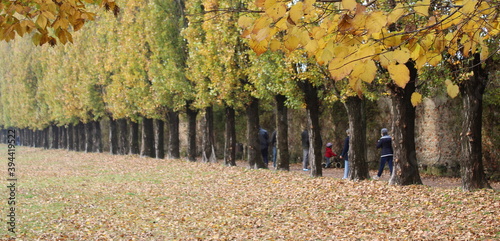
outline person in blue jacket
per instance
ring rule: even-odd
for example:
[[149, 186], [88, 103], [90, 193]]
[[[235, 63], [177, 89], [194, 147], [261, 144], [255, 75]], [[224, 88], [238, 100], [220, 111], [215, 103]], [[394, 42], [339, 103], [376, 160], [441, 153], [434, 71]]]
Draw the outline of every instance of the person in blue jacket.
[[349, 130], [346, 130], [346, 134], [347, 136], [344, 141], [344, 144], [342, 152], [340, 156], [341, 159], [344, 159], [344, 174], [343, 179], [347, 179], [348, 178], [349, 170], [348, 154], [349, 146], [349, 138], [350, 134]]
[[389, 163], [388, 164], [391, 176], [392, 175], [393, 167], [393, 157], [392, 140], [391, 136], [388, 135], [388, 131], [386, 128], [382, 128], [381, 131], [381, 135], [382, 137], [378, 140], [376, 148], [381, 148], [381, 153], [380, 166], [377, 175], [372, 178], [375, 179], [379, 179], [381, 176], [383, 172], [386, 163]]
[[263, 160], [264, 163], [267, 168], [268, 165], [268, 152], [269, 140], [269, 136], [267, 130], [263, 129], [264, 128], [259, 128], [258, 136], [260, 145], [260, 149]]

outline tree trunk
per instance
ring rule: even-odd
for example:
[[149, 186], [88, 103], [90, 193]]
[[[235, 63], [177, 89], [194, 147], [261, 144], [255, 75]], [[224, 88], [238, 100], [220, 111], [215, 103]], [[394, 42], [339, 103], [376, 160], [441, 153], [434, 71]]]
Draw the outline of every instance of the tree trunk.
[[61, 135], [60, 136], [60, 144], [61, 142], [60, 148], [62, 149], [66, 149], [68, 148], [67, 135], [67, 128], [68, 130], [67, 126], [61, 126], [60, 131]]
[[116, 120], [117, 124], [118, 132], [118, 154], [123, 155], [125, 155], [129, 153], [128, 146], [128, 135], [127, 124], [127, 120], [123, 118]]
[[50, 128], [52, 139], [51, 137], [50, 148], [53, 149], [58, 149], [59, 147], [59, 129], [56, 125], [52, 125]]
[[118, 141], [117, 124], [115, 120], [110, 119], [109, 126], [109, 142], [110, 154], [118, 154]]
[[247, 143], [248, 153], [247, 151], [248, 157], [249, 167], [253, 169], [263, 168], [267, 168], [267, 167], [261, 157], [260, 149], [260, 145], [258, 136], [259, 128], [259, 100], [253, 97], [246, 109], [247, 121]]
[[139, 154], [139, 124], [130, 120], [129, 121], [129, 153], [132, 154]]
[[30, 146], [35, 147], [39, 147], [38, 138], [38, 130], [32, 130], [32, 145]]
[[75, 149], [74, 142], [74, 126], [72, 125], [68, 125], [67, 128], [67, 150], [69, 151], [73, 151]]
[[394, 167], [389, 183], [393, 185], [403, 185], [422, 184], [421, 178], [420, 178], [416, 156], [415, 139], [415, 108], [411, 102], [411, 96], [414, 92], [416, 88], [417, 71], [413, 63], [409, 62], [406, 65], [410, 71], [410, 80], [404, 89], [392, 83], [390, 86], [392, 93], [392, 105], [393, 117], [392, 122], [393, 142], [392, 140]]
[[179, 129], [179, 117], [178, 113], [171, 110], [169, 110], [167, 114], [167, 118], [169, 129], [169, 134], [168, 153], [168, 157], [172, 159], [179, 159], [180, 157], [180, 150]]
[[47, 127], [43, 129], [43, 145], [44, 149], [48, 149], [50, 148], [49, 137], [50, 127]]
[[322, 143], [320, 127], [319, 122], [319, 114], [320, 116], [319, 106], [320, 106], [317, 87], [315, 87], [309, 82], [307, 81], [300, 84], [305, 96], [306, 108], [308, 124], [309, 140], [310, 146], [309, 151], [309, 155], [311, 170], [311, 177], [322, 177], [322, 162], [323, 158], [322, 151], [323, 147]]
[[85, 123], [84, 125], [81, 121], [78, 125], [79, 131], [79, 140], [80, 146], [79, 151], [85, 151], [85, 144], [86, 146], [85, 139]]
[[164, 159], [165, 157], [164, 144], [164, 121], [155, 118], [154, 123], [154, 136], [155, 144], [154, 142], [155, 150], [155, 157], [158, 159]]
[[143, 157], [155, 157], [154, 148], [154, 133], [153, 120], [149, 118], [143, 118], [141, 125], [141, 133], [142, 131], [141, 140], [141, 145], [140, 156]]
[[213, 111], [212, 107], [208, 107], [206, 108], [205, 109], [205, 113], [203, 117], [202, 126], [202, 162], [210, 162], [214, 163], [218, 161], [215, 155], [214, 129], [213, 122]]
[[482, 154], [482, 136], [481, 132], [482, 128], [483, 94], [489, 79], [488, 72], [482, 68], [478, 54], [475, 54], [473, 64], [473, 71], [474, 75], [468, 80], [463, 82], [460, 87], [464, 111], [464, 119], [462, 123], [461, 142], [462, 155], [461, 160], [461, 166], [462, 188], [469, 191], [484, 188], [491, 188], [486, 178], [483, 165]]
[[349, 149], [348, 153], [349, 169], [348, 180], [364, 180], [369, 178], [369, 174], [367, 161], [366, 132], [366, 120], [364, 110], [364, 101], [357, 97], [348, 97], [344, 105], [348, 115], [350, 135], [349, 140]]
[[93, 134], [94, 138], [93, 145], [93, 151], [95, 152], [102, 153], [103, 151], [102, 137], [100, 121], [94, 121], [93, 124]]
[[84, 143], [85, 143], [84, 148], [84, 152], [87, 153], [93, 152], [92, 148], [93, 146], [93, 139], [94, 137], [92, 131], [93, 133], [93, 129], [92, 122], [89, 122], [84, 124], [84, 133], [85, 131], [84, 140], [85, 140]]
[[232, 107], [226, 106], [225, 111], [225, 118], [226, 116], [225, 125], [225, 139], [224, 160], [224, 164], [227, 166], [236, 166], [236, 138], [235, 115], [235, 111]]
[[192, 161], [192, 162], [196, 161], [196, 119], [198, 112], [199, 111], [193, 110], [189, 107], [192, 105], [188, 103], [186, 106], [186, 112], [188, 119], [187, 147], [187, 157], [188, 161]]
[[285, 105], [286, 97], [282, 95], [276, 95], [275, 97], [277, 113], [276, 117], [277, 133], [276, 139], [277, 149], [277, 158], [276, 162], [277, 162], [276, 166], [277, 170], [283, 170], [288, 171], [290, 170], [290, 166], [288, 144], [288, 133], [287, 108]]

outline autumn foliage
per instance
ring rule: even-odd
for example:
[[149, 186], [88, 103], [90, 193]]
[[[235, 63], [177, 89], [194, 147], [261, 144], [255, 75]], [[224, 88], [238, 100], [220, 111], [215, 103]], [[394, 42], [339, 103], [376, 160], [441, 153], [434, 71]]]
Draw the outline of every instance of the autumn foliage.
[[[259, 55], [268, 50], [275, 51], [279, 50], [287, 54], [298, 51], [304, 51], [319, 64], [327, 67], [331, 78], [337, 81], [348, 77], [350, 87], [361, 95], [363, 83], [371, 83], [376, 77], [380, 66], [388, 71], [395, 84], [404, 89], [410, 78], [406, 62], [411, 61], [415, 62], [415, 68], [420, 69], [427, 66], [436, 66], [442, 62], [442, 53], [467, 57], [476, 52], [481, 54], [481, 60], [485, 60], [490, 55], [487, 45], [488, 40], [498, 35], [500, 28], [498, 17], [499, 4], [497, 1], [481, 0], [449, 1], [447, 5], [434, 3], [429, 0], [417, 1], [404, 1], [397, 3], [393, 1], [374, 1], [368, 4], [361, 4], [353, 0], [346, 0], [331, 2], [318, 2], [314, 0], [296, 1], [257, 0], [254, 5], [265, 13], [254, 16], [242, 16], [239, 20], [239, 25], [246, 30], [241, 35], [248, 39], [250, 47]], [[455, 97], [458, 93], [458, 87], [448, 82], [450, 96]], [[417, 105], [421, 100], [421, 95], [412, 96], [412, 101]]]

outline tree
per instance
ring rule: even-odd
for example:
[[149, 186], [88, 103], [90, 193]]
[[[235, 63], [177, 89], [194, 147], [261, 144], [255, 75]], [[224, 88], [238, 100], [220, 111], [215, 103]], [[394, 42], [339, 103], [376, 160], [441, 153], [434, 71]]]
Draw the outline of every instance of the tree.
[[43, 45], [47, 43], [55, 46], [58, 42], [64, 44], [68, 42], [73, 42], [72, 31], [77, 31], [81, 29], [86, 22], [95, 20], [95, 14], [87, 10], [85, 3], [99, 6], [112, 11], [116, 16], [120, 10], [114, 0], [87, 0], [83, 1], [79, 0], [75, 1], [66, 0], [56, 1], [41, 1], [37, 0], [25, 1], [12, 1], [2, 0], [0, 3], [0, 40], [10, 41], [16, 37], [16, 32], [20, 37], [32, 33], [32, 40], [35, 45]]
[[[445, 6], [431, 5], [429, 0], [413, 3], [400, 3], [390, 8], [384, 8], [384, 4], [378, 5], [373, 2], [366, 5], [362, 5], [353, 0], [346, 0], [341, 3], [327, 4], [316, 4], [312, 1], [291, 3], [289, 9], [285, 2], [265, 1], [256, 1], [257, 6], [265, 12], [258, 19], [244, 18], [239, 19], [240, 26], [246, 29], [243, 35], [249, 39], [249, 44], [258, 55], [270, 49], [283, 51], [287, 53], [305, 49], [310, 57], [314, 57], [318, 64], [328, 66], [332, 78], [338, 81], [347, 77], [351, 88], [361, 95], [363, 82], [370, 84], [375, 77], [379, 65], [387, 70], [396, 85], [404, 89], [410, 81], [410, 70], [406, 64], [413, 61], [416, 71], [427, 65], [437, 66], [441, 61], [441, 53], [447, 51], [454, 56], [458, 49], [456, 44], [458, 40], [463, 41], [468, 52], [482, 52], [483, 60], [488, 56], [486, 48], [482, 47], [487, 39], [498, 34], [498, 16], [499, 3], [494, 1], [467, 1], [462, 5], [453, 2]], [[410, 99], [414, 106], [421, 101], [421, 95], [413, 92]], [[395, 156], [397, 163], [411, 163], [408, 156]], [[400, 123], [393, 127], [402, 127]], [[404, 145], [411, 146], [411, 141]], [[394, 173], [402, 176], [401, 172]], [[414, 181], [418, 183], [418, 177]]]

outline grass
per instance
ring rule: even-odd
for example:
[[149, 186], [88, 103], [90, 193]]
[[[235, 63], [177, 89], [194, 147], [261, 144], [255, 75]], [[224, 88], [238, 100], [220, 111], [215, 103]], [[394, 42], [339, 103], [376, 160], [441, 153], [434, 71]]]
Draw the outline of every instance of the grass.
[[[448, 239], [464, 240], [500, 238], [500, 204], [498, 191], [484, 190], [470, 193], [454, 189], [443, 189], [420, 186], [398, 187], [375, 181], [352, 182], [333, 178], [311, 178], [299, 172], [277, 172], [269, 170], [250, 170], [243, 167], [225, 167], [220, 164], [192, 163], [179, 160], [161, 160], [131, 156], [113, 156], [108, 154], [68, 152], [63, 150], [45, 150], [18, 146], [16, 150], [16, 172], [18, 179], [16, 195], [16, 240], [291, 240], [382, 239], [412, 239], [425, 240]], [[1, 205], [1, 219], [4, 224], [9, 206], [4, 200]], [[0, 230], [0, 238], [13, 237], [3, 223]], [[0, 191], [7, 199], [8, 191], [4, 184]], [[0, 153], [6, 153], [6, 147], [0, 144]]]

